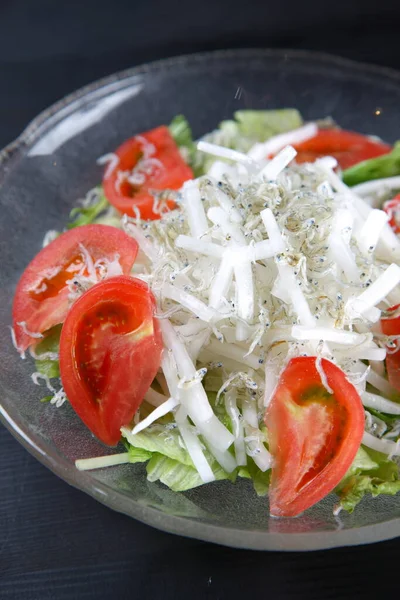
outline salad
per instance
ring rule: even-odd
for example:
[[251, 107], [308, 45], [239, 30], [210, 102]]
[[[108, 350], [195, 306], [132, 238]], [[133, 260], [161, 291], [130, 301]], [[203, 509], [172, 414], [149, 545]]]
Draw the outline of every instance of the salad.
[[400, 244], [400, 145], [390, 146], [377, 138], [343, 130], [330, 119], [304, 123], [297, 109], [240, 111], [195, 144], [186, 118], [178, 115], [171, 124], [136, 135], [97, 161], [104, 166], [103, 183], [90, 191], [74, 210], [64, 232], [47, 231], [42, 248], [22, 274], [14, 297], [12, 334], [15, 347], [24, 359], [27, 350], [35, 360], [34, 384], [45, 383], [49, 391], [42, 401], [61, 407], [67, 400], [91, 432], [108, 447], [122, 443], [114, 454], [75, 461], [78, 469], [96, 469], [124, 463], [145, 462], [149, 481], [159, 481], [178, 493], [217, 480], [251, 479], [257, 494], [268, 495], [271, 515], [287, 517], [298, 515], [334, 491], [339, 498], [334, 512], [351, 511], [365, 495], [396, 494], [400, 489], [397, 458], [400, 454]]

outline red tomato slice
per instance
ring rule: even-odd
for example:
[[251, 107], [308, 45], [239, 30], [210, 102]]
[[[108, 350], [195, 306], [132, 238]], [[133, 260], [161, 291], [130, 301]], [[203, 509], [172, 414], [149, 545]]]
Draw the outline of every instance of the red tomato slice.
[[328, 393], [321, 381], [320, 375], [316, 367], [316, 357], [299, 357], [291, 360], [281, 376], [276, 391], [266, 412], [265, 420], [269, 433], [270, 450], [274, 458], [274, 465], [272, 471], [270, 493], [270, 513], [275, 516], [296, 516], [319, 501], [334, 489], [347, 472], [353, 461], [361, 442], [364, 431], [364, 411], [359, 394], [340, 369], [328, 360], [322, 359], [321, 365], [333, 394]]
[[389, 218], [389, 223], [391, 227], [396, 234], [400, 233], [400, 194], [397, 194], [392, 200], [386, 201], [383, 205], [383, 210], [388, 214]]
[[138, 243], [122, 231], [110, 226], [95, 224], [75, 228], [62, 234], [38, 253], [25, 270], [18, 283], [13, 302], [13, 323], [18, 349], [22, 351], [39, 340], [26, 332], [43, 333], [55, 325], [63, 322], [69, 307], [67, 282], [84, 267], [83, 247], [89, 254], [93, 262], [104, 258], [113, 260], [117, 254], [123, 273], [129, 273], [136, 258], [138, 247]]
[[[148, 220], [159, 219], [161, 215], [153, 211], [154, 199], [150, 191], [161, 191], [167, 189], [175, 190], [180, 188], [185, 181], [193, 178], [193, 172], [183, 159], [176, 144], [167, 127], [161, 126], [127, 140], [115, 152], [119, 159], [119, 163], [109, 175], [106, 170], [103, 182], [104, 191], [108, 200], [117, 210], [130, 216], [135, 216], [134, 207], [139, 209], [141, 218]], [[133, 176], [133, 180], [124, 179], [120, 180], [121, 173], [130, 171]], [[177, 205], [171, 200], [167, 200], [168, 209], [173, 209]]]
[[[398, 350], [394, 353], [392, 349], [386, 354], [386, 368], [390, 385], [399, 392], [400, 390], [400, 348], [398, 343]], [[393, 317], [383, 318], [381, 320], [381, 327], [384, 334], [389, 336], [396, 335], [400, 335], [400, 317], [399, 313], [400, 305], [396, 305], [388, 309], [388, 313], [393, 313]]]
[[118, 276], [104, 281], [92, 287], [75, 302], [68, 314], [62, 329], [60, 344], [60, 368], [62, 384], [71, 405], [90, 430], [105, 444], [114, 445], [120, 440], [120, 427], [130, 422], [159, 369], [163, 344], [158, 322], [154, 317], [155, 301], [146, 284], [140, 280], [125, 276]]
[[368, 137], [358, 133], [339, 129], [331, 128], [333, 129], [320, 129], [316, 136], [306, 141], [294, 146], [298, 153], [295, 160], [299, 163], [308, 162], [313, 162], [318, 158], [329, 155], [335, 157], [342, 169], [346, 169], [362, 161], [389, 153], [392, 149], [391, 146], [382, 142], [372, 140]]

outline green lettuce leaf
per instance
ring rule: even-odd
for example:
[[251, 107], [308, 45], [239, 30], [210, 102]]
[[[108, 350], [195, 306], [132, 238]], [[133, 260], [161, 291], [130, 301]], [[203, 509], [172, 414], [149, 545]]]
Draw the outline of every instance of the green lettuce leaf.
[[[203, 481], [194, 467], [179, 462], [161, 454], [155, 453], [150, 460], [147, 466], [147, 477], [149, 481], [153, 482], [158, 480], [165, 484], [172, 490], [176, 492], [182, 492], [203, 485]], [[224, 480], [228, 479], [234, 481], [236, 477], [235, 473], [228, 474], [215, 461], [211, 464], [216, 480]], [[210, 459], [209, 454], [206, 458]]]
[[303, 122], [301, 115], [296, 109], [283, 109], [279, 110], [242, 110], [234, 112], [234, 120], [228, 120], [224, 121], [220, 124], [218, 130], [204, 137], [209, 141], [241, 151], [246, 153], [256, 142], [263, 142], [275, 135], [286, 132], [301, 126]]
[[400, 491], [400, 482], [398, 465], [383, 454], [368, 448], [360, 447], [352, 466], [335, 491], [340, 496], [340, 506], [348, 512], [352, 512], [356, 506], [362, 499], [368, 493], [375, 497], [381, 494], [394, 495]]
[[[50, 352], [58, 353], [59, 349], [59, 344], [61, 332], [61, 325], [58, 325], [49, 330], [45, 337], [35, 348], [36, 355], [38, 355]], [[35, 362], [36, 370], [42, 374], [50, 378], [57, 378], [60, 376], [59, 363], [58, 359], [56, 360], [46, 359], [36, 359]]]
[[72, 220], [67, 226], [69, 230], [76, 227], [93, 223], [97, 218], [102, 213], [110, 206], [104, 194], [103, 190], [100, 185], [98, 189], [99, 193], [99, 198], [97, 202], [87, 207], [76, 207], [71, 210], [70, 215]]
[[265, 496], [268, 494], [269, 486], [270, 482], [271, 470], [263, 472], [259, 469], [252, 459], [248, 457], [246, 467], [240, 467], [238, 471], [238, 476], [244, 478], [251, 479], [253, 483], [254, 489], [258, 496]]
[[183, 115], [177, 115], [172, 121], [169, 126], [169, 130], [177, 145], [184, 159], [192, 169], [195, 177], [201, 176], [203, 174], [202, 165], [202, 153], [197, 153], [196, 145], [193, 140], [192, 131], [188, 121]]
[[134, 464], [135, 463], [139, 463], [148, 461], [152, 456], [152, 452], [150, 452], [146, 450], [141, 448], [137, 448], [131, 445], [129, 445], [128, 450], [129, 458], [129, 462]]
[[194, 143], [193, 141], [192, 132], [189, 123], [186, 118], [182, 115], [177, 115], [172, 121], [169, 126], [170, 133], [174, 139], [177, 146], [181, 147], [183, 146], [188, 148], [192, 147]]
[[155, 424], [148, 427], [142, 431], [133, 435], [128, 428], [122, 428], [122, 434], [130, 445], [136, 448], [143, 449], [151, 453], [155, 453], [163, 455], [185, 465], [193, 466], [189, 455], [186, 449], [181, 446], [179, 442], [179, 433], [177, 429], [169, 429], [162, 425]]
[[234, 113], [235, 120], [237, 124], [238, 132], [243, 136], [255, 142], [259, 141], [263, 141], [275, 135], [300, 127], [304, 123], [300, 114], [296, 109], [279, 109], [277, 110], [241, 110]]
[[397, 142], [394, 147], [391, 153], [375, 158], [363, 161], [343, 171], [343, 180], [347, 185], [352, 186], [371, 180], [395, 176], [400, 174], [400, 142]]

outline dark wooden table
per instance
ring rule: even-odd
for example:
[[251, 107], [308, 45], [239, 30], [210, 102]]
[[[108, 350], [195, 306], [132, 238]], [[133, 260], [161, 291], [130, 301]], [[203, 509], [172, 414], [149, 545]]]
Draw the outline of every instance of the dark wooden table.
[[[0, 427], [0, 600], [43, 600], [127, 598], [140, 599], [182, 598], [199, 599], [252, 598], [305, 599], [316, 600], [369, 597], [376, 589], [387, 596], [398, 592], [397, 565], [400, 548], [400, 540], [368, 546], [305, 554], [261, 553], [233, 550], [165, 534], [109, 510], [60, 480], [32, 458], [5, 429]], [[278, 2], [221, 0], [191, 3], [183, 9], [179, 0], [120, 1], [88, 0], [84, 2], [71, 2], [4, 0], [0, 4], [0, 147], [11, 141], [37, 112], [74, 89], [108, 73], [163, 56], [221, 47], [244, 46], [277, 46], [317, 49], [400, 68], [398, 39], [400, 10], [390, 1], [347, 2], [343, 9], [332, 3], [303, 3], [286, 0]]]

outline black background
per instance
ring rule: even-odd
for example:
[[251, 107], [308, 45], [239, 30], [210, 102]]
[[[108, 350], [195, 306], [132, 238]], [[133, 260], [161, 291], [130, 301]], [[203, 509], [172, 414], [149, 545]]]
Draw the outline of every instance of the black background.
[[[397, 570], [400, 542], [396, 540], [374, 545], [305, 554], [261, 553], [234, 550], [164, 534], [107, 509], [82, 493], [66, 485], [33, 459], [4, 429], [0, 427], [0, 600], [101, 599], [105, 598], [180, 599], [270, 598], [275, 599], [353, 599], [398, 593]], [[400, 69], [400, 5], [392, 1], [326, 1], [315, 2], [284, 0], [199, 0], [192, 2], [173, 0], [96, 0], [61, 2], [54, 0], [0, 0], [0, 147], [10, 142], [38, 112], [71, 91], [104, 75], [150, 60], [184, 53], [230, 47], [277, 47], [314, 49]]]

